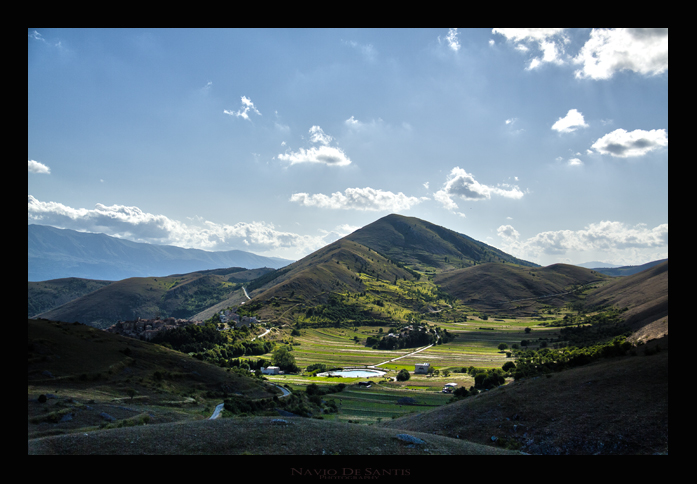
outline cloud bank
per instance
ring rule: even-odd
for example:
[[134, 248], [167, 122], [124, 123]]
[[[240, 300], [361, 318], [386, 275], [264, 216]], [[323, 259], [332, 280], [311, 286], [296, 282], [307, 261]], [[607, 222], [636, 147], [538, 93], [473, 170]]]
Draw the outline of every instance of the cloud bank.
[[[668, 224], [661, 224], [653, 228], [640, 224], [633, 226], [618, 221], [602, 221], [598, 223], [592, 223], [580, 230], [563, 230], [542, 232], [525, 240], [520, 240], [520, 234], [510, 225], [501, 225], [496, 232], [503, 241], [502, 249], [522, 258], [537, 259], [544, 256], [565, 256], [572, 252], [580, 254], [603, 253], [606, 259], [614, 259], [618, 261], [632, 253], [637, 260], [623, 260], [627, 264], [643, 263], [649, 260], [667, 257], [668, 241]], [[654, 255], [641, 255], [650, 253]]]
[[324, 235], [310, 236], [276, 230], [273, 224], [263, 222], [239, 223], [233, 225], [221, 224], [203, 220], [187, 223], [170, 219], [164, 215], [151, 214], [132, 206], [96, 204], [95, 209], [75, 208], [56, 202], [42, 202], [29, 194], [28, 199], [28, 222], [87, 232], [100, 233], [133, 241], [214, 251], [233, 250], [244, 250], [259, 254], [296, 259], [325, 245]]

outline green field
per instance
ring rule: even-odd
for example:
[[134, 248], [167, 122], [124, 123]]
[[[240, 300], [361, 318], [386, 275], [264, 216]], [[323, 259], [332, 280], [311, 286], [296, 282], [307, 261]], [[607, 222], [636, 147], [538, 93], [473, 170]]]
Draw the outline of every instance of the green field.
[[[330, 367], [375, 367], [388, 372], [385, 376], [369, 379], [374, 383], [370, 388], [360, 387], [356, 384], [366, 378], [315, 377], [303, 374], [266, 376], [273, 383], [285, 384], [294, 390], [304, 390], [311, 383], [322, 385], [344, 383], [348, 386], [341, 392], [324, 396], [325, 401], [334, 400], [339, 408], [339, 413], [322, 415], [326, 419], [370, 423], [445, 404], [452, 397], [440, 391], [447, 382], [468, 388], [474, 384], [473, 377], [459, 370], [473, 366], [477, 368], [498, 368], [513, 359], [498, 349], [500, 343], [511, 345], [525, 339], [537, 342], [538, 338], [556, 338], [559, 329], [538, 326], [540, 321], [507, 319], [503, 320], [471, 320], [443, 323], [427, 321], [422, 322], [445, 328], [457, 337], [451, 342], [426, 348], [408, 348], [397, 350], [377, 350], [364, 346], [367, 336], [387, 335], [390, 326], [379, 327], [373, 326], [359, 326], [351, 328], [302, 328], [299, 335], [287, 338], [293, 342], [293, 352], [297, 365], [303, 368], [314, 363], [323, 363]], [[440, 376], [414, 375], [414, 364], [426, 362], [441, 372]], [[406, 382], [392, 381], [400, 369], [407, 369], [412, 377]], [[403, 397], [413, 397], [418, 405], [398, 405], [397, 400]], [[446, 369], [451, 373], [446, 378], [442, 373]], [[532, 329], [526, 335], [525, 328]]]

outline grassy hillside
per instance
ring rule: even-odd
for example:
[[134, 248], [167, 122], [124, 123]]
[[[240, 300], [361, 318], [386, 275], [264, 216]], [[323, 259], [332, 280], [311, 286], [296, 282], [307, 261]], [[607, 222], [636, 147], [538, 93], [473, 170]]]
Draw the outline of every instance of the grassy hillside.
[[[149, 415], [148, 424], [205, 418], [226, 394], [241, 394], [248, 398], [269, 398], [276, 394], [276, 390], [255, 379], [248, 378], [157, 345], [112, 334], [81, 324], [60, 323], [44, 320], [28, 320], [28, 429], [30, 437], [51, 434], [69, 433], [82, 428], [96, 430], [106, 421], [99, 413], [105, 412], [119, 420], [129, 419], [145, 413]], [[37, 399], [41, 394], [50, 396], [46, 403], [40, 403]], [[61, 421], [66, 414], [71, 414], [71, 418]]]
[[28, 281], [28, 317], [32, 317], [62, 305], [68, 302], [83, 296], [112, 283], [112, 281], [100, 281], [88, 279], [72, 278], [67, 278], [36, 282]]
[[575, 298], [572, 292], [588, 284], [607, 281], [609, 277], [590, 270], [571, 265], [557, 264], [540, 268], [521, 267], [509, 264], [488, 263], [465, 269], [447, 272], [437, 275], [434, 280], [444, 291], [470, 307], [483, 311], [493, 311], [499, 313], [514, 313], [520, 316], [530, 316], [544, 306], [554, 306], [558, 307]]
[[[445, 406], [376, 424], [383, 427], [428, 433], [463, 439], [477, 443], [517, 449], [535, 454], [648, 454], [668, 452], [668, 337], [639, 349], [637, 355], [598, 361], [589, 365], [543, 377], [518, 381]], [[644, 355], [645, 348], [654, 349], [659, 344], [662, 350]]]
[[[98, 454], [123, 455], [163, 454], [170, 455], [263, 455], [267, 458], [278, 455], [388, 455], [515, 455], [520, 453], [454, 439], [416, 432], [409, 434], [425, 442], [417, 445], [397, 438], [401, 433], [397, 430], [310, 419], [259, 417], [241, 419], [223, 419], [108, 430], [102, 432], [36, 439], [29, 442], [29, 454], [59, 455]], [[401, 461], [397, 463], [391, 460], [379, 461], [371, 459], [368, 464], [365, 460], [354, 464], [342, 459], [342, 467], [350, 470], [354, 467], [365, 473], [369, 472], [376, 476], [389, 470], [404, 469], [414, 475], [415, 468], [421, 469], [420, 465]], [[286, 463], [277, 463], [264, 475], [282, 478], [291, 476], [291, 467], [302, 467], [304, 460], [294, 460], [291, 466]], [[322, 463], [321, 468], [332, 468], [332, 464]], [[307, 462], [309, 469], [318, 467]]]
[[118, 281], [49, 311], [39, 314], [42, 318], [61, 321], [78, 322], [104, 328], [120, 320], [131, 320], [141, 318], [167, 317], [188, 318], [214, 305], [231, 298], [236, 291], [241, 291], [242, 284], [254, 276], [271, 270], [256, 270], [251, 273], [243, 268], [230, 268], [163, 277], [131, 278]]
[[[370, 283], [392, 283], [396, 280], [401, 281], [414, 281], [415, 275], [372, 250], [354, 242], [342, 239], [281, 270], [279, 277], [268, 282], [264, 286], [252, 290], [251, 297], [254, 299], [245, 305], [264, 319], [274, 318], [283, 321], [295, 321], [298, 317], [306, 314], [309, 309], [322, 305], [336, 303], [337, 299], [330, 296], [345, 294], [362, 294], [369, 290]], [[353, 309], [368, 319], [375, 312], [367, 304], [356, 305]]]
[[622, 316], [631, 328], [636, 332], [634, 339], [645, 341], [668, 334], [668, 260], [660, 264], [633, 275], [614, 280], [590, 294], [585, 303], [588, 308], [610, 306], [618, 308], [629, 308]]

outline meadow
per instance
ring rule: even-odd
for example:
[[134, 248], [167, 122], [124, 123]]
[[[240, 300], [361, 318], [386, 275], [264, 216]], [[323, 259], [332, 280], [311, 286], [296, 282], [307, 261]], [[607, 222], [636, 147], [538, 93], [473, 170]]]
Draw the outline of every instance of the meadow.
[[[504, 342], [510, 347], [526, 339], [539, 345], [538, 337], [543, 341], [558, 337], [559, 329], [540, 325], [540, 321], [529, 319], [506, 319], [486, 320], [474, 317], [461, 322], [441, 322], [422, 320], [426, 325], [442, 327], [457, 336], [453, 341], [424, 348], [405, 348], [397, 350], [378, 350], [364, 345], [369, 336], [383, 336], [389, 332], [390, 326], [370, 326], [303, 328], [296, 335], [285, 338], [292, 346], [297, 365], [303, 368], [315, 363], [324, 363], [328, 368], [371, 367], [387, 371], [385, 376], [368, 379], [373, 383], [369, 389], [356, 384], [367, 378], [318, 377], [307, 374], [265, 375], [270, 382], [286, 386], [294, 391], [305, 390], [309, 384], [326, 385], [347, 384], [342, 392], [325, 396], [325, 400], [335, 400], [339, 412], [321, 415], [325, 419], [369, 424], [446, 404], [452, 396], [441, 391], [446, 383], [454, 383], [469, 388], [474, 384], [473, 376], [461, 370], [473, 367], [481, 369], [500, 368], [508, 361], [516, 360], [497, 348]], [[415, 364], [427, 362], [438, 371], [430, 375], [414, 374]], [[396, 374], [403, 369], [411, 373], [409, 381], [395, 381]], [[407, 397], [413, 398], [417, 404], [399, 404], [398, 400]]]

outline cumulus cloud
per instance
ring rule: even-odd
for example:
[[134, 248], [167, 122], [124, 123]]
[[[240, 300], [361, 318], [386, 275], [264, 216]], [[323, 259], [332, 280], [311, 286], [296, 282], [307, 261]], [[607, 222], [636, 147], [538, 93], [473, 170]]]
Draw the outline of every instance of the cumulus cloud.
[[506, 184], [502, 184], [498, 186], [489, 186], [482, 184], [476, 180], [473, 175], [468, 173], [459, 167], [455, 167], [451, 171], [442, 189], [434, 193], [434, 198], [439, 202], [447, 209], [453, 211], [458, 208], [453, 198], [458, 197], [464, 200], [471, 200], [475, 201], [479, 200], [490, 199], [492, 195], [501, 196], [508, 198], [518, 199], [522, 198], [524, 194], [517, 186], [513, 186]]
[[313, 206], [321, 208], [338, 209], [346, 209], [368, 211], [394, 211], [406, 210], [421, 202], [420, 198], [407, 196], [401, 192], [396, 194], [392, 192], [367, 187], [365, 188], [349, 188], [343, 192], [335, 192], [330, 195], [318, 194], [296, 193], [291, 196], [290, 201], [299, 203], [304, 206]]
[[576, 78], [609, 79], [618, 71], [627, 70], [646, 75], [657, 75], [668, 70], [668, 29], [663, 27], [658, 29], [593, 29], [588, 40], [572, 62], [582, 65], [575, 73]]
[[529, 70], [535, 69], [544, 63], [562, 64], [565, 51], [564, 46], [570, 41], [564, 34], [564, 28], [494, 28], [491, 33], [503, 35], [509, 42], [513, 43], [515, 49], [523, 53], [530, 53], [534, 52], [538, 55], [532, 58], [527, 68]]
[[317, 163], [332, 166], [345, 166], [351, 164], [351, 161], [341, 149], [327, 146], [321, 146], [308, 149], [300, 148], [299, 151], [281, 154], [278, 155], [278, 159], [291, 162], [290, 165], [302, 163]]
[[648, 131], [638, 129], [630, 132], [623, 129], [618, 129], [605, 135], [596, 141], [591, 147], [600, 153], [623, 158], [641, 156], [646, 154], [651, 151], [668, 146], [667, 134], [665, 129], [656, 129]]
[[50, 174], [50, 168], [44, 164], [34, 160], [28, 160], [28, 173], [46, 174]]
[[585, 123], [583, 115], [576, 109], [570, 109], [565, 117], [559, 118], [557, 122], [552, 125], [552, 129], [557, 131], [561, 133], [567, 133], [575, 131], [578, 127], [588, 127], [588, 124]]
[[310, 135], [310, 141], [319, 144], [308, 149], [302, 148], [295, 152], [291, 151], [278, 155], [278, 159], [285, 161], [289, 161], [291, 165], [302, 163], [314, 163], [323, 164], [331, 166], [345, 166], [351, 164], [351, 160], [339, 147], [328, 146], [334, 138], [327, 134], [318, 126], [312, 126], [309, 131]]
[[262, 115], [261, 114], [250, 99], [245, 96], [241, 96], [242, 108], [237, 111], [224, 110], [224, 113], [232, 116], [241, 117], [246, 120], [250, 120], [248, 113], [250, 110], [258, 115]]
[[535, 259], [544, 256], [562, 256], [567, 255], [571, 252], [586, 253], [603, 253], [609, 259], [617, 259], [622, 258], [622, 253], [639, 255], [648, 251], [656, 255], [640, 258], [637, 262], [651, 260], [650, 257], [662, 258], [663, 251], [667, 254], [668, 240], [668, 224], [661, 224], [649, 229], [644, 223], [633, 226], [618, 221], [602, 221], [598, 223], [592, 223], [580, 230], [562, 230], [542, 232], [525, 240], [521, 240], [518, 232], [511, 225], [503, 225], [498, 228], [497, 233], [503, 239], [502, 249], [519, 257]]
[[28, 223], [35, 223], [86, 232], [101, 233], [138, 242], [142, 242], [208, 250], [244, 250], [262, 254], [294, 258], [318, 249], [326, 244], [321, 235], [311, 236], [277, 230], [272, 224], [263, 222], [239, 223], [232, 225], [216, 223], [199, 219], [186, 223], [170, 219], [164, 215], [151, 214], [132, 206], [96, 204], [95, 209], [75, 208], [56, 202], [42, 202], [29, 194], [28, 199]]

